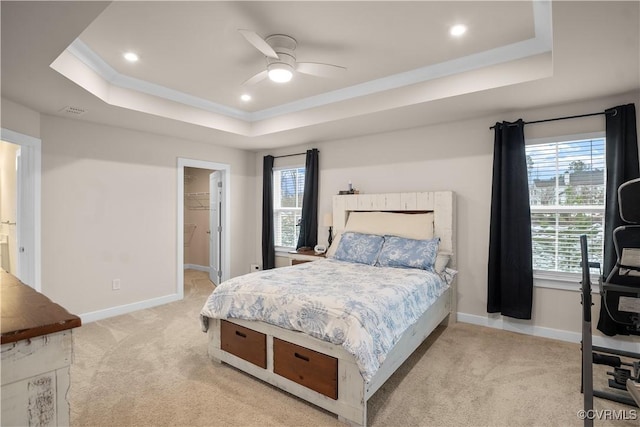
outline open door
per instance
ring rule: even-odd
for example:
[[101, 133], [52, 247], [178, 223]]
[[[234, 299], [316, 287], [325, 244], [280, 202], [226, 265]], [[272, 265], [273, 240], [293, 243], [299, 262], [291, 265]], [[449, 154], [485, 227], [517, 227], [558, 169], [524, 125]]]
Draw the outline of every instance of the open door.
[[30, 167], [32, 162], [29, 157], [31, 153], [32, 148], [28, 147], [21, 147], [17, 154], [16, 160], [17, 168], [17, 227], [17, 271], [17, 275], [23, 283], [35, 288], [35, 264], [34, 249], [34, 203], [33, 172]]
[[209, 274], [210, 280], [216, 285], [220, 284], [222, 277], [222, 264], [223, 251], [222, 246], [223, 238], [223, 219], [224, 211], [223, 207], [224, 175], [224, 171], [215, 171], [209, 175], [210, 201], [210, 246], [209, 255], [210, 259]]

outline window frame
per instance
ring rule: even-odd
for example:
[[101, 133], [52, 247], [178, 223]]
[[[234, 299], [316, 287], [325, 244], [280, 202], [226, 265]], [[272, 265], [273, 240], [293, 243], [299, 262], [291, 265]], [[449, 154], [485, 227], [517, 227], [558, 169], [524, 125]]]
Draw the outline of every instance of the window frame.
[[[280, 253], [287, 253], [291, 251], [296, 249], [295, 245], [291, 247], [287, 246], [280, 246], [276, 244], [275, 239], [275, 229], [276, 211], [287, 211], [289, 210], [294, 211], [299, 211], [301, 216], [302, 207], [302, 203], [299, 208], [276, 208], [276, 195], [280, 193], [280, 187], [276, 185], [276, 173], [280, 173], [284, 170], [289, 170], [300, 169], [304, 170], [306, 180], [306, 168], [304, 163], [297, 163], [284, 166], [274, 167], [273, 170], [272, 186], [273, 190], [273, 209], [272, 213], [274, 222], [274, 246], [275, 252]], [[304, 186], [302, 190], [302, 195], [304, 195]]]
[[[564, 290], [579, 292], [581, 291], [581, 273], [573, 272], [566, 272], [547, 270], [537, 270], [533, 270], [534, 287]], [[606, 145], [606, 135], [605, 131], [538, 138], [525, 139], [525, 147], [535, 145], [576, 141], [594, 139], [605, 139], [605, 147]], [[544, 208], [536, 209], [531, 205], [531, 212], [550, 212], [555, 211], [559, 213], [575, 211], [577, 210], [581, 212], [590, 211], [599, 211], [603, 209], [596, 205], [584, 205], [579, 209], [569, 205], [554, 209]], [[591, 283], [598, 283], [600, 276], [600, 272], [593, 269], [591, 271]], [[591, 289], [593, 293], [599, 294], [599, 288], [596, 286]], [[605, 158], [605, 191], [606, 189], [606, 156]]]

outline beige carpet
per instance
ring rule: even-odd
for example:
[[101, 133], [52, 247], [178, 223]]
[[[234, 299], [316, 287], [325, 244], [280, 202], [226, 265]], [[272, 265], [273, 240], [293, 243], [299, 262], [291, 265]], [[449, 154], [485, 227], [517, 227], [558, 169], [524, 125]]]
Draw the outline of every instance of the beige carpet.
[[[341, 426], [335, 416], [280, 391], [228, 366], [214, 363], [208, 359], [206, 348], [207, 338], [200, 330], [198, 313], [212, 287], [205, 273], [188, 270], [185, 274], [185, 300], [85, 325], [74, 331], [75, 356], [72, 367], [70, 396], [72, 425], [104, 426]], [[584, 423], [575, 415], [582, 407], [580, 388], [580, 353], [578, 345], [538, 338], [460, 323], [451, 327], [438, 329], [368, 402], [369, 424], [373, 426], [580, 426]], [[637, 409], [605, 400], [595, 399], [597, 409], [624, 410], [626, 419], [640, 413]], [[639, 426], [640, 421], [627, 419], [614, 421], [595, 420], [595, 426]]]

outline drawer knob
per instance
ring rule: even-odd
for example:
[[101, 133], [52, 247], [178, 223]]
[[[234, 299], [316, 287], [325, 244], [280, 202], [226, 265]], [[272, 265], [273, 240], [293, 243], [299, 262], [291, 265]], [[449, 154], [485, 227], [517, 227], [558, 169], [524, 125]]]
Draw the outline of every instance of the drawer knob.
[[295, 352], [294, 355], [295, 357], [305, 361], [308, 362], [310, 361], [309, 357], [302, 355], [297, 352]]
[[236, 330], [235, 333], [236, 335], [242, 337], [240, 338], [245, 338], [247, 337], [246, 334], [245, 334], [241, 332]]

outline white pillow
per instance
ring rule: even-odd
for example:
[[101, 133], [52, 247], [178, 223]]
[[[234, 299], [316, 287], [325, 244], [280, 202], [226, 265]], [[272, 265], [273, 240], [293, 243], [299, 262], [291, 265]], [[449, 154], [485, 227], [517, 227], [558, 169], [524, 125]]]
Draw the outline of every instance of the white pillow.
[[326, 258], [333, 258], [341, 239], [342, 233], [338, 233], [333, 239], [331, 244], [327, 250], [325, 254]]
[[451, 254], [446, 252], [438, 252], [436, 258], [434, 265], [434, 269], [436, 273], [440, 274], [443, 273], [449, 262], [451, 257]]
[[387, 212], [351, 212], [344, 230], [366, 234], [389, 235], [420, 240], [433, 239], [434, 235], [434, 213], [418, 213], [414, 214]]

